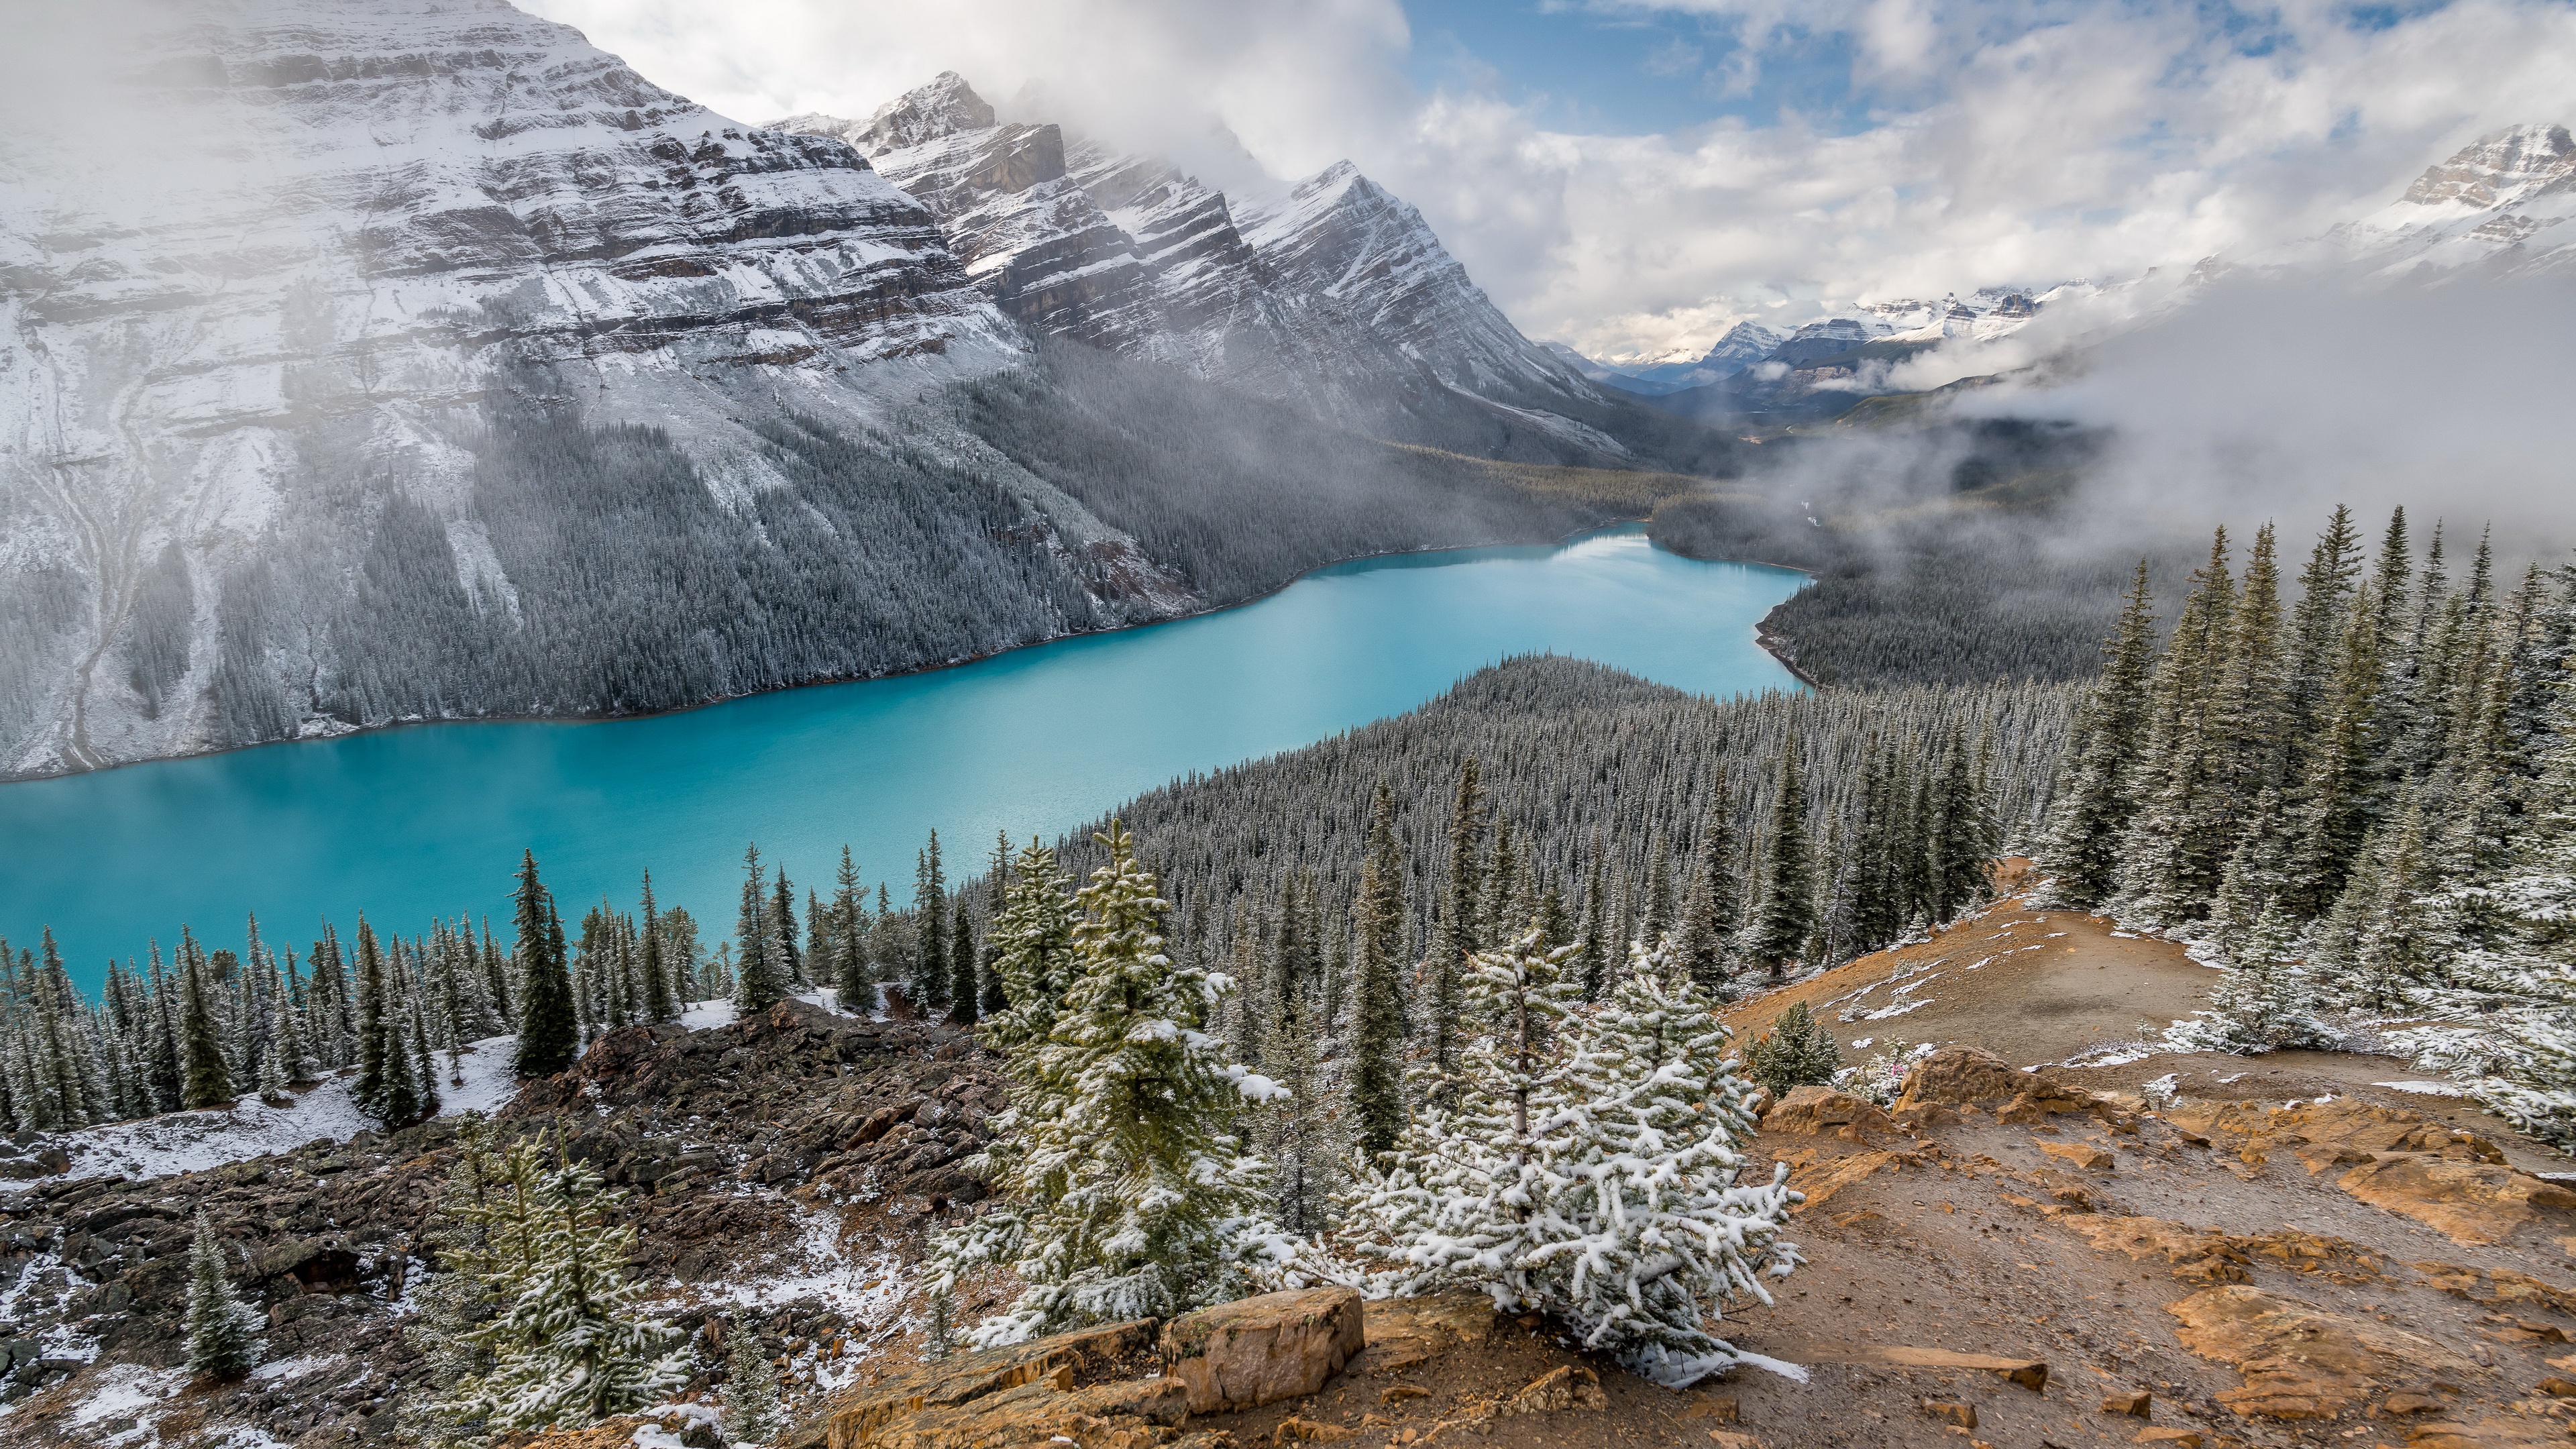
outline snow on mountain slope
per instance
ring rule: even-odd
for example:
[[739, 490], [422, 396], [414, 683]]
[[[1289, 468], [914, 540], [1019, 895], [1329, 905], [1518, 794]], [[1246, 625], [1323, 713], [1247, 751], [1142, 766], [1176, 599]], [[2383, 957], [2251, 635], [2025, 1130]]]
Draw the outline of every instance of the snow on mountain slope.
[[[1083, 545], [1128, 542], [1034, 480], [969, 460], [1019, 502], [943, 504], [912, 478], [867, 482], [819, 465], [790, 489], [796, 458], [830, 459], [923, 387], [1008, 365], [1027, 344], [951, 252], [933, 215], [838, 140], [745, 127], [652, 84], [569, 29], [490, 0], [138, 0], [127, 52], [82, 108], [13, 116], [0, 129], [0, 617], [0, 775], [46, 773], [404, 718], [664, 707], [812, 678], [911, 666], [1094, 624], [1077, 569], [943, 519], [997, 506]], [[890, 532], [920, 554], [837, 552], [832, 619], [775, 585], [774, 553], [798, 532], [845, 536], [901, 509], [923, 515]], [[597, 621], [564, 610], [616, 613], [635, 644], [705, 639], [669, 659], [628, 657], [611, 673], [586, 655]], [[674, 599], [668, 581], [703, 564], [695, 593]]]
[[[860, 121], [809, 114], [772, 123], [782, 129], [845, 139], [933, 213], [972, 277], [1004, 312], [1038, 330], [1177, 365], [1197, 375], [1367, 425], [1392, 397], [1449, 391], [1517, 418], [1567, 405], [1596, 409], [1605, 399], [1579, 373], [1521, 335], [1451, 257], [1417, 211], [1342, 163], [1263, 200], [1237, 203], [1162, 159], [1117, 152], [1046, 123], [1004, 123], [964, 79], [950, 71]], [[1562, 417], [1541, 431], [1607, 439]]]
[[2395, 202], [2368, 216], [2340, 225], [2316, 240], [2254, 257], [2252, 266], [2353, 268], [2380, 279], [2437, 282], [2455, 276], [2505, 277], [2564, 273], [2576, 266], [2576, 139], [2563, 124], [2528, 122], [2485, 136], [2424, 171]]

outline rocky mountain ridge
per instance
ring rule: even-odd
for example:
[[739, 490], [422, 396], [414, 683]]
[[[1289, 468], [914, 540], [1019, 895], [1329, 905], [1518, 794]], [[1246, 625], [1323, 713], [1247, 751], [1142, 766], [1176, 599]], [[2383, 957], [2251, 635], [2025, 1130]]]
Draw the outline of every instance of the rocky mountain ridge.
[[1000, 309], [1035, 330], [1182, 367], [1193, 374], [1391, 435], [1456, 426], [1458, 416], [1508, 417], [1609, 462], [1626, 458], [1630, 449], [1601, 425], [1606, 398], [1575, 369], [1524, 337], [1469, 278], [1417, 211], [1344, 161], [1274, 193], [1234, 200], [1159, 158], [1116, 152], [1050, 122], [1005, 122], [963, 77], [949, 71], [859, 121], [811, 113], [772, 122], [780, 130], [844, 139], [934, 214], [964, 266]]

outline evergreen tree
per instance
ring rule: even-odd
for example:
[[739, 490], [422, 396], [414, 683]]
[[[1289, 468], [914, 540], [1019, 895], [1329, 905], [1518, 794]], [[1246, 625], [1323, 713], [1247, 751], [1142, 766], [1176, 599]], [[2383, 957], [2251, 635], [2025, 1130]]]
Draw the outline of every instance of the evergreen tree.
[[449, 1211], [473, 1236], [455, 1255], [455, 1271], [469, 1275], [494, 1313], [466, 1337], [490, 1366], [461, 1380], [450, 1393], [449, 1412], [497, 1433], [581, 1427], [613, 1414], [649, 1404], [687, 1378], [683, 1355], [667, 1349], [674, 1336], [666, 1325], [639, 1316], [644, 1285], [627, 1280], [624, 1267], [634, 1245], [634, 1228], [618, 1221], [617, 1199], [586, 1166], [567, 1158], [549, 1168], [533, 1142], [523, 1138], [508, 1150], [479, 1202], [458, 1204]]
[[204, 1210], [197, 1213], [189, 1263], [190, 1273], [186, 1318], [186, 1365], [191, 1374], [213, 1382], [228, 1382], [244, 1378], [259, 1360], [264, 1345], [258, 1335], [262, 1315], [239, 1299], [232, 1286], [220, 1243]]
[[[222, 1052], [203, 954], [184, 925], [179, 952], [183, 990], [181, 1008], [183, 1073], [182, 1107], [193, 1110], [223, 1105], [231, 1100], [233, 1093], [230, 1073]], [[52, 957], [50, 932], [44, 939], [49, 961]], [[77, 1100], [65, 1103], [69, 1110], [78, 1111]]]
[[973, 1330], [977, 1346], [1019, 1342], [1078, 1324], [1158, 1317], [1241, 1296], [1261, 1283], [1279, 1235], [1266, 1219], [1270, 1169], [1229, 1131], [1243, 1103], [1275, 1094], [1275, 1085], [1224, 1062], [1202, 1029], [1215, 985], [1201, 971], [1168, 958], [1156, 922], [1167, 907], [1115, 821], [1101, 842], [1109, 857], [1077, 898], [1082, 911], [1063, 1012], [1046, 1043], [1010, 1057], [1011, 1103], [996, 1128], [1016, 1146], [987, 1170], [1008, 1201], [1002, 1209], [941, 1236], [932, 1288], [946, 1292], [965, 1268], [984, 1263], [1008, 1265], [1028, 1288], [1010, 1310]]
[[560, 923], [531, 851], [524, 851], [515, 898], [516, 950], [522, 977], [517, 995], [522, 1007], [514, 1063], [516, 1074], [524, 1078], [551, 1076], [568, 1069], [579, 1056], [580, 1042], [568, 967], [564, 955]]
[[1738, 1139], [1753, 1129], [1744, 1087], [1730, 1073], [1712, 1003], [1665, 954], [1638, 947], [1607, 1002], [1589, 1014], [1574, 1014], [1569, 947], [1546, 952], [1533, 929], [1500, 950], [1478, 953], [1468, 988], [1479, 1036], [1464, 1052], [1454, 1107], [1434, 1104], [1354, 1198], [1346, 1242], [1390, 1267], [1370, 1277], [1372, 1293], [1413, 1294], [1448, 1285], [1476, 1287], [1504, 1306], [1555, 1314], [1596, 1347], [1662, 1383], [1685, 1385], [1734, 1361], [1736, 1351], [1707, 1331], [1704, 1320], [1737, 1295], [1767, 1296], [1760, 1280], [1786, 1274], [1799, 1258], [1778, 1236], [1792, 1202], [1780, 1168], [1763, 1187], [1740, 1187]]
[[732, 1000], [738, 1016], [746, 1018], [764, 1011], [787, 995], [788, 986], [775, 951], [777, 934], [771, 909], [764, 892], [764, 878], [755, 844], [746, 848], [745, 877], [736, 935], [739, 953], [735, 967]]
[[1814, 876], [1806, 817], [1807, 805], [1795, 740], [1786, 743], [1780, 758], [1778, 787], [1765, 843], [1767, 858], [1762, 875], [1763, 894], [1752, 924], [1746, 953], [1777, 981], [1803, 951], [1816, 923]]
[[934, 829], [917, 861], [913, 914], [917, 933], [911, 989], [914, 1006], [926, 1017], [934, 1006], [944, 1003], [949, 982], [945, 885], [938, 838]]
[[1394, 795], [1381, 783], [1372, 803], [1365, 858], [1352, 922], [1356, 1008], [1349, 1088], [1358, 1151], [1368, 1160], [1392, 1149], [1404, 1125], [1406, 1106], [1398, 1057], [1404, 1032], [1397, 976], [1404, 949], [1404, 924], [1407, 913], [1403, 858], [1394, 836]]
[[798, 932], [790, 883], [781, 866], [775, 870], [775, 885], [765, 923], [769, 936], [770, 960], [784, 987], [790, 990], [807, 983], [802, 952], [797, 941]]
[[840, 1011], [863, 1016], [872, 1013], [875, 1003], [875, 985], [866, 947], [864, 913], [864, 892], [848, 846], [843, 846], [831, 911], [834, 922], [832, 941], [834, 957], [828, 970]]
[[982, 1038], [1000, 1050], [1013, 1051], [1045, 1040], [1052, 1033], [1073, 965], [1075, 930], [1081, 918], [1066, 890], [1073, 882], [1058, 870], [1055, 852], [1034, 839], [1019, 854], [1005, 886], [1003, 904], [993, 923], [994, 971], [1003, 984], [1008, 1008], [983, 1022]]
[[962, 893], [955, 902], [948, 944], [951, 967], [949, 1021], [954, 1025], [973, 1026], [980, 1017], [981, 987], [976, 975], [979, 959], [971, 920]]
[[1794, 1088], [1806, 1085], [1830, 1085], [1842, 1069], [1840, 1049], [1831, 1033], [1817, 1020], [1804, 1000], [1793, 1002], [1773, 1024], [1771, 1030], [1748, 1047], [1744, 1059], [1747, 1073], [1771, 1091], [1775, 1099], [1784, 1097]]
[[2147, 560], [2139, 561], [2115, 634], [2105, 645], [2105, 667], [2079, 715], [2041, 864], [2055, 874], [2056, 893], [2073, 907], [2090, 908], [2106, 899], [2119, 884], [2120, 846], [2136, 807], [2128, 776], [2143, 747], [2149, 720], [2149, 689], [2155, 666], [2156, 628]]
[[[1734, 869], [1733, 805], [1721, 775], [1713, 805], [1702, 828], [1688, 898], [1673, 945], [1675, 956], [1699, 993], [1713, 1000], [1726, 999], [1727, 953], [1741, 919]], [[1598, 999], [1599, 994], [1588, 962], [1586, 999]]]
[[727, 1437], [736, 1443], [765, 1444], [783, 1428], [779, 1405], [779, 1387], [774, 1365], [761, 1344], [755, 1325], [746, 1319], [736, 1323], [729, 1336], [726, 1381], [722, 1396]]
[[1477, 759], [1471, 755], [1461, 765], [1450, 821], [1447, 887], [1425, 972], [1429, 989], [1430, 1064], [1435, 1077], [1444, 1081], [1454, 1073], [1459, 1040], [1460, 987], [1465, 960], [1479, 947], [1476, 926], [1481, 895], [1481, 843], [1486, 815]]
[[643, 994], [642, 1001], [645, 1020], [655, 1023], [678, 1021], [681, 1010], [664, 955], [662, 933], [648, 870], [642, 880], [637, 949]]

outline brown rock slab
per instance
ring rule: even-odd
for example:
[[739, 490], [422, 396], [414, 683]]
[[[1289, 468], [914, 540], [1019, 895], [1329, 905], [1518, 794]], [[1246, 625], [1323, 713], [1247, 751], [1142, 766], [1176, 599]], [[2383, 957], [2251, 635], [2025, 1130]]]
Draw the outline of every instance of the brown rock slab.
[[1740, 1421], [1740, 1405], [1738, 1399], [1733, 1396], [1706, 1395], [1697, 1398], [1684, 1413], [1684, 1419], [1709, 1419], [1719, 1423], [1735, 1423]]
[[2203, 1435], [2197, 1431], [2181, 1427], [2161, 1426], [2142, 1429], [2133, 1439], [2132, 1443], [2173, 1445], [2177, 1449], [2200, 1449], [2205, 1441]]
[[2562, 1449], [2569, 1442], [2565, 1428], [2542, 1419], [2487, 1418], [2475, 1423], [2433, 1421], [2419, 1423], [2409, 1431], [2406, 1449], [2541, 1449], [2541, 1445]]
[[1883, 1109], [1868, 1100], [1824, 1086], [1811, 1085], [1795, 1088], [1760, 1119], [1762, 1132], [1810, 1136], [1841, 1135], [1855, 1140], [1866, 1132], [1895, 1133], [1896, 1124]]
[[2116, 1158], [2114, 1154], [2091, 1143], [2041, 1142], [2037, 1146], [2044, 1154], [2089, 1171], [2111, 1171], [2116, 1165]]
[[2240, 1285], [2207, 1289], [2166, 1307], [2183, 1325], [2179, 1335], [2185, 1347], [2204, 1358], [2235, 1366], [2245, 1378], [2243, 1387], [2217, 1395], [2218, 1400], [2241, 1416], [2280, 1419], [2331, 1419], [2386, 1389], [2423, 1387], [2428, 1379], [2473, 1372], [2473, 1366], [2429, 1339], [2388, 1326], [2337, 1315], [2291, 1298]]
[[1082, 1449], [1158, 1449], [1187, 1415], [1185, 1387], [1169, 1379], [1118, 1381], [1070, 1390], [1063, 1386], [1071, 1370], [1062, 1368], [1042, 1379], [956, 1404], [926, 1407], [874, 1425], [861, 1437], [844, 1441], [836, 1423], [832, 1449], [1013, 1449], [1020, 1446], [1066, 1441]]
[[2360, 1200], [2419, 1221], [2466, 1245], [2494, 1243], [2548, 1212], [2555, 1215], [2576, 1207], [2576, 1192], [2502, 1164], [2423, 1153], [2382, 1153], [2338, 1179], [2338, 1186]]
[[1381, 1403], [1390, 1405], [1417, 1398], [1429, 1397], [1431, 1391], [1416, 1385], [1399, 1383], [1391, 1385], [1381, 1392]]
[[1361, 1351], [1366, 1342], [1363, 1302], [1356, 1290], [1333, 1287], [1268, 1294], [1202, 1309], [1173, 1320], [1163, 1328], [1160, 1345], [1168, 1375], [1186, 1385], [1191, 1412], [1244, 1409], [1313, 1393]]
[[1596, 1371], [1580, 1365], [1565, 1365], [1551, 1371], [1528, 1384], [1497, 1409], [1500, 1415], [1515, 1415], [1575, 1409], [1606, 1410], [1608, 1402]]
[[2152, 1412], [2152, 1393], [2145, 1390], [2127, 1390], [2106, 1394], [2101, 1403], [2101, 1411], [2107, 1414], [2144, 1418], [2150, 1417]]
[[1762, 1449], [1761, 1441], [1749, 1433], [1718, 1429], [1707, 1430], [1709, 1438], [1718, 1449]]
[[1143, 1320], [1068, 1333], [1023, 1344], [985, 1350], [897, 1370], [882, 1381], [841, 1398], [824, 1415], [823, 1438], [831, 1449], [855, 1449], [882, 1442], [877, 1435], [895, 1422], [928, 1412], [953, 1408], [1033, 1386], [1062, 1399], [1080, 1379], [1106, 1376], [1125, 1361], [1140, 1357], [1152, 1342], [1152, 1323]]
[[1291, 1416], [1278, 1424], [1273, 1431], [1273, 1443], [1282, 1445], [1300, 1442], [1329, 1443], [1354, 1437], [1357, 1431], [1351, 1428]]
[[2258, 1234], [2232, 1234], [2153, 1218], [2066, 1215], [2056, 1221], [2088, 1239], [2098, 1251], [2122, 1253], [2141, 1262], [2159, 1255], [2174, 1266], [2174, 1276], [2181, 1281], [2209, 1285], [2250, 1281], [2249, 1267], [2259, 1265], [2317, 1274], [2341, 1285], [2384, 1281], [2388, 1264], [2358, 1244], [2297, 1229], [2280, 1229]]
[[1803, 1212], [1829, 1201], [1837, 1192], [1882, 1170], [1898, 1167], [1901, 1161], [1899, 1154], [1875, 1149], [1838, 1157], [1827, 1155], [1811, 1149], [1794, 1155], [1789, 1160], [1792, 1170], [1792, 1183], [1804, 1196], [1804, 1202], [1792, 1208], [1792, 1212]]
[[1962, 1401], [1923, 1399], [1918, 1402], [1918, 1407], [1929, 1416], [1941, 1422], [1973, 1431], [1978, 1425], [1977, 1411], [1974, 1405]]
[[1453, 1290], [1415, 1298], [1372, 1300], [1363, 1305], [1363, 1335], [1367, 1350], [1361, 1369], [1372, 1374], [1398, 1372], [1430, 1360], [1459, 1347], [1486, 1343], [1500, 1318], [1489, 1295], [1474, 1290]]

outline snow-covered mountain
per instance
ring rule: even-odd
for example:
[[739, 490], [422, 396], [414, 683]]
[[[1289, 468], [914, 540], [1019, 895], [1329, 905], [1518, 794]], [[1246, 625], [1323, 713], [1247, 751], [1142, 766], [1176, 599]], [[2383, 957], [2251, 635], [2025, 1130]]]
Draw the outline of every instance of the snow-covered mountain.
[[1463, 401], [1502, 410], [1613, 458], [1624, 449], [1593, 425], [1605, 397], [1576, 370], [1523, 336], [1473, 282], [1417, 211], [1343, 162], [1274, 193], [1234, 200], [1159, 158], [1115, 152], [1051, 123], [1009, 123], [953, 71], [857, 120], [808, 113], [771, 123], [778, 129], [846, 140], [933, 213], [968, 272], [1002, 311], [1037, 330], [1181, 366], [1197, 375], [1377, 429], [1392, 398], [1423, 414]]
[[[2435, 283], [2463, 276], [2500, 277], [2565, 273], [2576, 265], [2576, 140], [2563, 124], [2524, 123], [2484, 136], [2421, 173], [2398, 199], [2375, 213], [2334, 227], [2317, 239], [2249, 257], [2245, 264], [2270, 270], [2355, 270], [2381, 280]], [[2210, 272], [2227, 270], [2222, 258]]]

